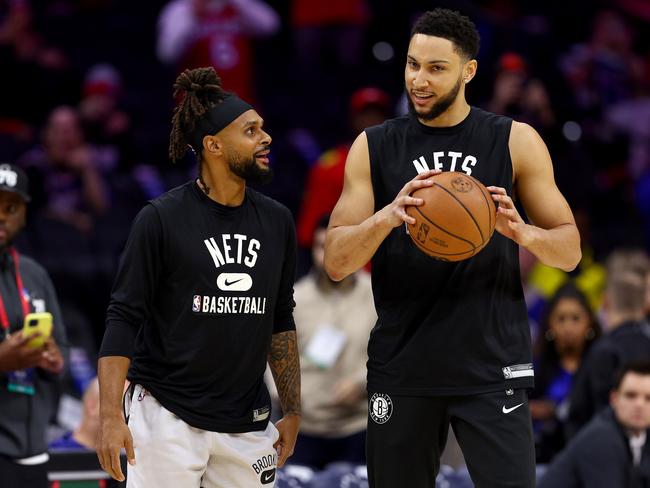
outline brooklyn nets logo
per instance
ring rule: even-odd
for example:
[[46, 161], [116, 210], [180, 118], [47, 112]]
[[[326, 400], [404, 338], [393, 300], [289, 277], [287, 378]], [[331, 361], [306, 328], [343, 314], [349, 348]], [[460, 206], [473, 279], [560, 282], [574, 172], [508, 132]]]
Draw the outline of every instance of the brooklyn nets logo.
[[393, 403], [391, 399], [387, 394], [377, 393], [371, 395], [369, 413], [372, 420], [379, 424], [386, 423], [391, 417], [393, 409]]

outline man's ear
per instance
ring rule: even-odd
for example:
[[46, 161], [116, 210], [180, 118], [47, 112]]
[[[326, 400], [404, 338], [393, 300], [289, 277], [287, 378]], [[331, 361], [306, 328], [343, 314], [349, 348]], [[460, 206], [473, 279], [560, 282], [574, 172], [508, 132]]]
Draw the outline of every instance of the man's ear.
[[463, 70], [463, 80], [465, 84], [471, 81], [476, 74], [477, 68], [477, 62], [474, 58], [465, 63]]
[[203, 139], [203, 145], [204, 153], [210, 153], [216, 156], [222, 155], [223, 145], [219, 138], [215, 136], [211, 135], [206, 135]]

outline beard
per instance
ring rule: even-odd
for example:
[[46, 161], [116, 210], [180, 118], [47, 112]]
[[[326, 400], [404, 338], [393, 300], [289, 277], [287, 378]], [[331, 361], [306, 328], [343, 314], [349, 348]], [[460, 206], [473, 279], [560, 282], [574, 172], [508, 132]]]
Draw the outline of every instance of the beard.
[[270, 167], [263, 167], [259, 165], [254, 157], [243, 157], [240, 155], [231, 155], [228, 159], [228, 165], [230, 170], [236, 175], [243, 179], [248, 183], [258, 183], [265, 184], [271, 182], [274, 176], [273, 171]]
[[407, 88], [407, 99], [409, 112], [422, 120], [430, 121], [438, 117], [444, 112], [453, 104], [457, 97], [461, 86], [461, 77], [459, 77], [457, 82], [453, 88], [446, 94], [439, 98], [439, 99], [430, 109], [423, 113], [417, 111], [409, 93]]

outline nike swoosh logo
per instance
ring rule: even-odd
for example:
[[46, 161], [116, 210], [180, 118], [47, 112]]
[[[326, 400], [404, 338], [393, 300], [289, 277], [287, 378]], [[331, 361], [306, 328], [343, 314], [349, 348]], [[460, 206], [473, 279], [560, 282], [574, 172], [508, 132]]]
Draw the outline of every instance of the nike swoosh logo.
[[267, 484], [271, 482], [275, 479], [275, 468], [271, 468], [273, 469], [263, 472], [260, 480], [262, 485], [263, 484]]
[[235, 280], [231, 281], [225, 280], [225, 286], [230, 286], [238, 282], [242, 281], [243, 278], [242, 278]]
[[505, 405], [503, 405], [502, 411], [504, 414], [508, 414], [510, 413], [521, 406], [525, 404], [523, 402], [519, 404], [514, 406], [514, 407], [508, 408], [507, 409]]

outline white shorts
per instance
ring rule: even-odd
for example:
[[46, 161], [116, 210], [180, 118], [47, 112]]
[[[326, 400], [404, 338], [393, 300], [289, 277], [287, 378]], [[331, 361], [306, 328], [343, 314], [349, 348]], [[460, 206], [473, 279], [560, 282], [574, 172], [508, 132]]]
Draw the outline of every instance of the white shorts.
[[225, 488], [252, 487], [269, 488], [274, 486], [277, 454], [273, 446], [280, 435], [271, 421], [265, 430], [238, 434], [217, 433], [192, 427], [166, 409], [146, 390], [140, 385], [136, 385], [129, 410], [129, 427], [133, 438], [136, 466], [127, 465], [127, 488]]

